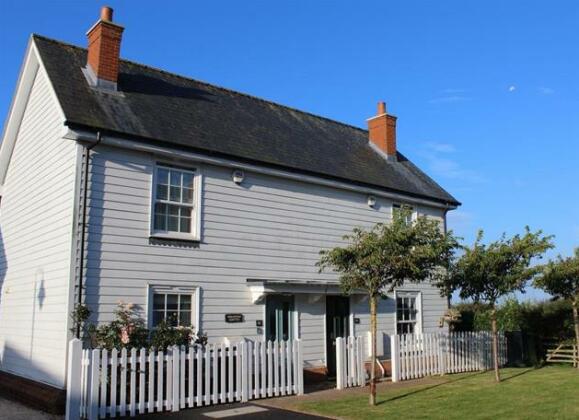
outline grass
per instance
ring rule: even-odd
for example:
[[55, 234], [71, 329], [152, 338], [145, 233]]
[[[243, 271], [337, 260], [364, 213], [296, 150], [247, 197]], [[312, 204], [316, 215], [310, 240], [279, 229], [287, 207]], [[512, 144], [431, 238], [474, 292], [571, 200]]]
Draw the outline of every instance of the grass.
[[529, 369], [511, 368], [502, 370], [503, 382], [495, 384], [492, 372], [455, 375], [426, 379], [422, 384], [418, 381], [412, 383], [386, 384], [380, 387], [377, 397], [378, 405], [374, 407], [369, 407], [367, 394], [342, 392], [338, 398], [315, 399], [298, 403], [295, 408], [305, 412], [346, 419], [372, 419], [379, 418], [398, 419], [417, 419], [421, 418], [438, 419], [488, 419], [492, 418], [527, 419], [579, 419], [579, 370], [563, 366], [551, 366], [539, 369]]

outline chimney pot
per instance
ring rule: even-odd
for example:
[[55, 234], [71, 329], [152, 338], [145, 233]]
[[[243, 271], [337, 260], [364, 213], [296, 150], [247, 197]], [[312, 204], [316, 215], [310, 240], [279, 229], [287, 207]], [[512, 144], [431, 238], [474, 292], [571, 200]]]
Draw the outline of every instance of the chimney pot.
[[111, 7], [107, 6], [103, 6], [101, 9], [101, 13], [100, 18], [101, 20], [106, 21], [112, 22], [113, 20], [113, 10]]
[[377, 115], [381, 115], [386, 114], [386, 105], [384, 101], [380, 101], [379, 103], [378, 101], [378, 106]]
[[396, 138], [396, 117], [391, 115], [387, 114], [385, 101], [378, 102], [377, 115], [369, 119], [368, 120], [369, 141], [373, 144], [373, 146], [385, 154], [388, 160], [396, 160], [397, 153]]

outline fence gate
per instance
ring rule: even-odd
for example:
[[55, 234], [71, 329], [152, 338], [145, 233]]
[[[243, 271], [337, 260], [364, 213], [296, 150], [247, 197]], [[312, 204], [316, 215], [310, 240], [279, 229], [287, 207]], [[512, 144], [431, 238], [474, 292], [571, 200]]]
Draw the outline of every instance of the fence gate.
[[365, 386], [366, 374], [364, 365], [363, 348], [363, 341], [362, 337], [349, 336], [344, 338], [340, 337], [336, 338], [336, 383], [337, 389], [343, 389], [348, 387], [361, 386]]
[[579, 363], [579, 347], [571, 344], [560, 344], [555, 348], [551, 348], [547, 349], [547, 355], [546, 362], [553, 363], [567, 363], [571, 364], [575, 367], [577, 367]]
[[[457, 332], [453, 333], [405, 334], [391, 336], [392, 382], [419, 378], [435, 374], [456, 373], [491, 369], [493, 365], [492, 350], [492, 334], [488, 332]], [[504, 333], [499, 333], [499, 366], [504, 366], [507, 361], [507, 341]]]
[[301, 340], [279, 341], [242, 341], [238, 343], [184, 347], [175, 346], [165, 350], [131, 349], [111, 350], [101, 349], [83, 350], [81, 340], [73, 339], [69, 345], [66, 420], [85, 418], [93, 419], [167, 411], [178, 411], [183, 408], [235, 402], [284, 395], [303, 394], [303, 368]]

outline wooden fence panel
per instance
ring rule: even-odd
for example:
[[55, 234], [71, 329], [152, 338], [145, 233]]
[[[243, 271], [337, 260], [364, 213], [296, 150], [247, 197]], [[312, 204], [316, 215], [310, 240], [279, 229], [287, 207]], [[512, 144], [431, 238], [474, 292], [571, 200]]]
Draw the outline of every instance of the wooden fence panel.
[[[391, 346], [392, 376], [394, 381], [413, 379], [438, 374], [468, 372], [491, 369], [493, 365], [492, 360], [492, 334], [488, 332], [458, 332], [454, 333], [404, 334], [391, 337]], [[501, 367], [507, 363], [507, 340], [505, 334], [499, 333], [499, 361]]]

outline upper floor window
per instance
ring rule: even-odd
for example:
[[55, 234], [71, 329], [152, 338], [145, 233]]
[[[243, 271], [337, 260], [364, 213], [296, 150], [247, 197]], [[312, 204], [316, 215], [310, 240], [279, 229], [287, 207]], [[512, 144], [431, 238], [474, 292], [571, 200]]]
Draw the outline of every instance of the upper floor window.
[[420, 311], [421, 304], [420, 299], [420, 294], [415, 292], [396, 292], [396, 328], [397, 334], [412, 334], [421, 332]]
[[155, 180], [152, 228], [153, 234], [188, 239], [199, 239], [200, 222], [200, 176], [197, 170], [188, 170], [166, 166], [156, 166]]
[[415, 209], [411, 206], [406, 204], [402, 204], [394, 203], [392, 207], [392, 213], [393, 217], [398, 213], [399, 213], [404, 209], [408, 210], [409, 212], [406, 216], [406, 224], [411, 224], [414, 219], [415, 215]]

